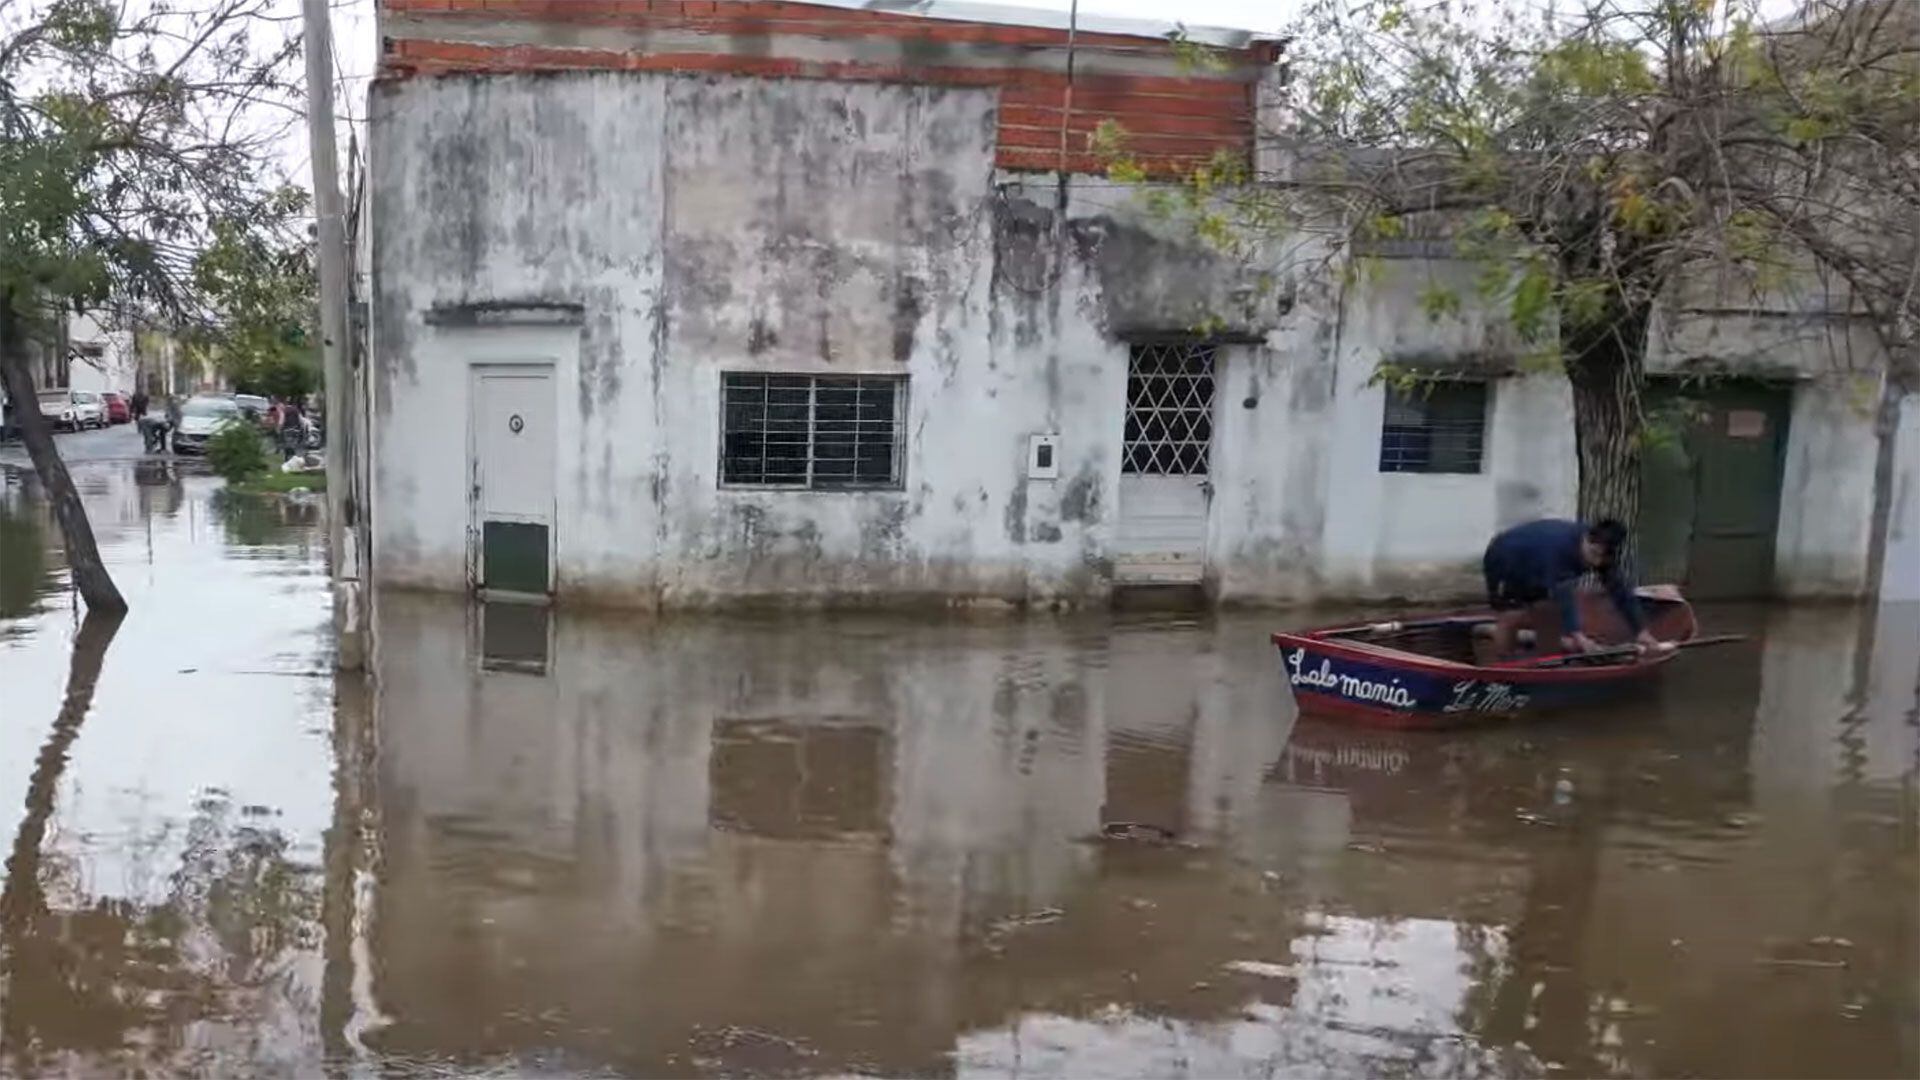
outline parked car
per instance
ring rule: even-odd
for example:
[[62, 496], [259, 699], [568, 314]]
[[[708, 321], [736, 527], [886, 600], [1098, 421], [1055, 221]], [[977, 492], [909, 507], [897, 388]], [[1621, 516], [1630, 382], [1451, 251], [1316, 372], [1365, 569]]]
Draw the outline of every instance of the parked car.
[[270, 400], [264, 396], [247, 394], [234, 394], [233, 399], [246, 417], [257, 424], [265, 425], [271, 406]]
[[102, 403], [98, 394], [67, 389], [43, 390], [37, 396], [41, 414], [54, 427], [74, 431], [105, 427], [106, 421]]
[[197, 395], [188, 399], [181, 407], [181, 419], [171, 438], [171, 448], [175, 454], [204, 454], [209, 438], [228, 423], [247, 422], [244, 413], [232, 397], [215, 395]]
[[115, 392], [106, 392], [101, 395], [103, 407], [108, 424], [116, 425], [131, 422], [132, 416], [130, 404], [126, 396]]

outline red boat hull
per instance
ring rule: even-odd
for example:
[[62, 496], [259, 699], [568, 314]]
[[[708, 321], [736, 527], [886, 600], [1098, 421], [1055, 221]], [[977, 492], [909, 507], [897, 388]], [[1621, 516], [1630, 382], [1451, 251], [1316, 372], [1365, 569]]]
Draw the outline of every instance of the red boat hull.
[[[1425, 619], [1404, 629], [1370, 633], [1351, 626], [1272, 635], [1282, 657], [1282, 668], [1300, 711], [1347, 723], [1401, 729], [1445, 728], [1524, 717], [1595, 702], [1653, 679], [1677, 654], [1611, 663], [1564, 662], [1559, 657], [1537, 656], [1506, 663], [1473, 662], [1411, 651], [1406, 640], [1417, 630], [1430, 641], [1439, 635], [1458, 652], [1462, 644], [1471, 656], [1474, 626], [1492, 622], [1492, 612], [1467, 612]], [[1690, 606], [1670, 586], [1641, 589], [1649, 627], [1662, 640], [1685, 641], [1698, 630]], [[1611, 613], [1588, 609], [1586, 626], [1602, 640], [1619, 639], [1625, 632]], [[1544, 640], [1557, 638], [1554, 626], [1537, 619]]]

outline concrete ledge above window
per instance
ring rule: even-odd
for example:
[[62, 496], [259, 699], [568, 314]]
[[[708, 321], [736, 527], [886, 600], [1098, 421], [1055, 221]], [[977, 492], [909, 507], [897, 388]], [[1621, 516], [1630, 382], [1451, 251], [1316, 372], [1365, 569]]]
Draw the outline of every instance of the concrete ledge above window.
[[563, 327], [577, 327], [584, 324], [584, 305], [577, 303], [538, 301], [487, 301], [467, 304], [435, 305], [426, 312], [425, 321], [428, 325], [449, 328], [474, 328], [500, 326]]

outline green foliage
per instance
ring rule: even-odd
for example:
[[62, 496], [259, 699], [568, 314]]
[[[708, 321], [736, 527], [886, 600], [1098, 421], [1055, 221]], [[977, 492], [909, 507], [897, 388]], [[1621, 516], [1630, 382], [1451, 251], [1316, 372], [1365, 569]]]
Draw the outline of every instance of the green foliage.
[[1421, 290], [1418, 303], [1430, 321], [1438, 321], [1443, 318], [1458, 317], [1462, 309], [1462, 300], [1457, 291], [1438, 283], [1430, 283]]
[[1705, 400], [1681, 394], [1666, 397], [1657, 404], [1645, 410], [1638, 439], [1639, 448], [1646, 451], [1677, 451], [1681, 449], [1683, 437], [1688, 429], [1711, 416], [1711, 408]]
[[1565, 281], [1560, 284], [1557, 298], [1560, 317], [1576, 330], [1584, 330], [1599, 326], [1605, 318], [1613, 292], [1613, 284], [1604, 278], [1592, 277]]
[[1187, 328], [1187, 333], [1198, 338], [1207, 338], [1212, 337], [1226, 330], [1228, 326], [1224, 319], [1217, 313], [1203, 310]]
[[1557, 338], [1535, 343], [1518, 358], [1517, 368], [1521, 373], [1531, 375], [1551, 374], [1564, 370], [1565, 358]]
[[295, 401], [317, 391], [320, 386], [320, 370], [310, 357], [267, 357], [241, 367], [227, 367], [237, 392]]
[[1377, 362], [1368, 382], [1369, 386], [1378, 385], [1404, 393], [1409, 393], [1421, 386], [1427, 377], [1425, 373], [1410, 367], [1383, 358]]
[[209, 463], [215, 472], [230, 483], [240, 483], [267, 472], [273, 465], [265, 439], [250, 422], [235, 420], [225, 424], [208, 440], [206, 453]]
[[1631, 40], [1581, 37], [1555, 43], [1538, 60], [1537, 77], [1549, 93], [1563, 93], [1592, 98], [1649, 95], [1657, 92], [1659, 88], [1646, 54]]
[[1128, 153], [1128, 134], [1124, 127], [1117, 119], [1106, 118], [1101, 120], [1094, 130], [1088, 137], [1088, 151], [1101, 159], [1111, 162], [1125, 158]]
[[302, 207], [269, 182], [274, 133], [252, 110], [297, 105], [297, 96], [283, 75], [299, 44], [279, 31], [261, 0], [217, 0], [183, 9], [168, 4], [128, 5], [108, 0], [44, 0], [8, 6], [6, 28], [0, 31], [0, 301], [30, 319], [73, 307], [134, 313], [167, 324], [212, 324], [219, 315], [193, 268], [219, 229], [257, 238], [291, 237]]
[[1532, 341], [1541, 337], [1550, 324], [1554, 314], [1555, 279], [1553, 269], [1544, 258], [1532, 258], [1527, 261], [1520, 273], [1512, 293], [1510, 312], [1512, 323], [1524, 340]]
[[1377, 362], [1367, 384], [1382, 386], [1406, 396], [1429, 397], [1437, 385], [1467, 381], [1467, 375], [1406, 365], [1383, 358]]
[[[309, 244], [287, 245], [230, 220], [214, 223], [209, 244], [195, 257], [191, 281], [219, 318], [188, 335], [190, 343], [207, 352], [239, 388], [272, 396], [293, 397], [310, 392], [318, 386], [317, 279], [314, 256]], [[306, 212], [307, 193], [282, 187], [271, 195], [279, 213], [295, 216]]]
[[1177, 30], [1168, 37], [1180, 69], [1187, 71], [1225, 71], [1231, 68], [1231, 60], [1221, 49], [1192, 41], [1184, 25], [1177, 24]]

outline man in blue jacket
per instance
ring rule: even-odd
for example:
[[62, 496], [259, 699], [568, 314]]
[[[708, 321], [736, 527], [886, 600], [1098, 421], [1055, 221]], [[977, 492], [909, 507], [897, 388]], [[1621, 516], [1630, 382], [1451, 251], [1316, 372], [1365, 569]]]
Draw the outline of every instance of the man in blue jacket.
[[1496, 654], [1503, 657], [1513, 653], [1515, 636], [1533, 606], [1549, 599], [1557, 604], [1561, 619], [1563, 648], [1570, 652], [1592, 651], [1601, 647], [1584, 632], [1576, 596], [1583, 576], [1595, 574], [1643, 651], [1672, 648], [1654, 638], [1646, 629], [1633, 586], [1627, 582], [1617, 566], [1617, 555], [1626, 537], [1626, 528], [1616, 520], [1604, 519], [1589, 525], [1570, 520], [1544, 519], [1516, 525], [1496, 535], [1486, 549], [1483, 566], [1489, 602], [1496, 613], [1494, 643]]

